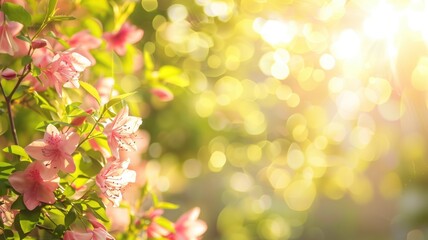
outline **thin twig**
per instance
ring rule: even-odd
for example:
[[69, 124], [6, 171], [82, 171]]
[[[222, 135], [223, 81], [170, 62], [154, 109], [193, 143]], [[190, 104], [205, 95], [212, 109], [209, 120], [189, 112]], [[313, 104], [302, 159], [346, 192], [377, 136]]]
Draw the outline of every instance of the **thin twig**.
[[89, 139], [92, 133], [95, 129], [99, 123], [99, 122], [102, 118], [104, 114], [106, 111], [106, 109], [104, 108], [101, 114], [97, 120], [96, 121], [94, 125], [88, 134], [85, 138], [85, 139], [80, 142], [76, 148], [80, 147], [85, 141]]

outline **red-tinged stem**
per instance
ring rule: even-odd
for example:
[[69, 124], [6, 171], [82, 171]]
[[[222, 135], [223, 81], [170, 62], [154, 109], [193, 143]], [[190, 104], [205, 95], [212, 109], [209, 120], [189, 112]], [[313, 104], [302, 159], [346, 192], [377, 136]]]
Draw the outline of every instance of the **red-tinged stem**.
[[9, 121], [12, 133], [13, 138], [15, 145], [19, 145], [18, 136], [17, 138], [17, 133], [13, 116], [12, 109], [12, 102], [13, 96], [16, 91], [25, 77], [31, 72], [30, 64], [27, 64], [24, 68], [24, 69], [16, 84], [10, 93], [7, 96], [0, 81], [0, 87], [1, 93], [3, 96], [5, 100], [8, 114]]

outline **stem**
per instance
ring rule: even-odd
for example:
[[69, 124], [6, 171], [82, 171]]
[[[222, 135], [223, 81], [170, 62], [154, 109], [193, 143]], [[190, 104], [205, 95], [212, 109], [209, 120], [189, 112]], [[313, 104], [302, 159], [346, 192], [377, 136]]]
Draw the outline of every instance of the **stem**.
[[52, 220], [47, 212], [45, 212], [44, 214], [57, 228], [58, 225]]
[[41, 229], [47, 230], [53, 232], [54, 230], [39, 224], [36, 225], [36, 226]]
[[11, 127], [12, 133], [13, 138], [15, 145], [19, 145], [17, 135], [16, 129], [14, 121], [12, 114], [11, 103], [11, 99], [7, 96], [6, 95], [2, 86], [0, 82], [0, 89], [3, 96], [5, 100], [7, 109], [9, 122]]
[[85, 139], [80, 142], [76, 148], [80, 147], [85, 141], [89, 139], [92, 133], [95, 129], [99, 123], [99, 122], [102, 118], [104, 114], [106, 111], [106, 109], [104, 108], [101, 114], [97, 120], [96, 121], [94, 125], [88, 134], [85, 138]]
[[[18, 81], [10, 93], [7, 96], [6, 94], [0, 81], [0, 87], [1, 93], [3, 96], [5, 100], [8, 114], [9, 121], [11, 128], [13, 138], [15, 145], [19, 145], [18, 136], [17, 138], [17, 133], [12, 112], [12, 102], [13, 96], [16, 91], [23, 80], [28, 74], [30, 71], [30, 64], [27, 64], [24, 68], [24, 69]], [[31, 46], [29, 51], [30, 52], [31, 50]]]

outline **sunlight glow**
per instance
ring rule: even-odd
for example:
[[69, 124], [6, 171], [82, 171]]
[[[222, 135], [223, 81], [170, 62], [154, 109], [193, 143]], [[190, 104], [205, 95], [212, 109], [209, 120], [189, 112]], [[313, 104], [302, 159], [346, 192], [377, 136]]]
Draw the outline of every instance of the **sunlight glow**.
[[276, 20], [267, 20], [260, 18], [254, 20], [253, 26], [254, 30], [260, 34], [265, 41], [274, 46], [283, 44], [287, 44], [291, 42], [297, 33], [297, 26], [295, 22], [287, 22]]
[[361, 41], [360, 37], [357, 33], [357, 32], [351, 29], [347, 29], [343, 31], [342, 31], [339, 36], [337, 40], [332, 44], [331, 49], [334, 55], [339, 59], [348, 60], [353, 59], [359, 56], [361, 51]]
[[373, 10], [371, 14], [364, 22], [364, 31], [367, 36], [372, 39], [376, 40], [389, 38], [394, 36], [398, 32], [399, 28], [400, 19], [403, 15], [398, 11], [391, 5], [385, 2], [382, 2]]

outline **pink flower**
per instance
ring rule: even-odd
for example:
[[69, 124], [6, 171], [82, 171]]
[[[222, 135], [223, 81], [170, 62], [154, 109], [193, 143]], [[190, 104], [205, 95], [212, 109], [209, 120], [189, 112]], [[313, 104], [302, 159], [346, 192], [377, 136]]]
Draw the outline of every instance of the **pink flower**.
[[136, 133], [139, 127], [142, 123], [142, 119], [138, 117], [129, 116], [129, 110], [126, 105], [117, 115], [113, 120], [113, 121], [107, 124], [104, 129], [104, 134], [106, 134], [109, 146], [112, 152], [112, 155], [117, 158], [119, 157], [119, 151], [128, 151], [132, 150], [135, 151], [137, 150], [135, 141], [137, 137]]
[[89, 51], [89, 50], [98, 48], [101, 44], [102, 41], [89, 33], [89, 30], [82, 30], [71, 37], [68, 42], [70, 46], [70, 47], [74, 48], [75, 52], [79, 53], [88, 59], [91, 63], [91, 65], [94, 65], [96, 61]]
[[80, 86], [79, 81], [80, 74], [88, 67], [92, 64], [87, 58], [76, 52], [67, 51], [65, 52], [59, 53], [54, 56], [51, 63], [47, 67], [43, 69], [40, 78], [48, 83], [49, 86], [54, 86], [60, 97], [62, 97], [62, 87], [74, 88], [78, 88]]
[[104, 195], [112, 202], [114, 207], [118, 207], [122, 199], [122, 192], [127, 185], [131, 182], [135, 182], [136, 176], [136, 172], [131, 170], [127, 169], [130, 161], [128, 159], [124, 161], [119, 161], [117, 160], [108, 162], [96, 177], [96, 183], [101, 190]]
[[10, 80], [16, 78], [17, 74], [15, 71], [9, 68], [4, 69], [1, 73], [1, 76], [7, 80]]
[[9, 177], [9, 181], [12, 187], [18, 192], [22, 194], [25, 206], [30, 210], [32, 210], [38, 206], [42, 202], [52, 204], [56, 201], [55, 197], [54, 192], [57, 188], [59, 184], [59, 177], [51, 171], [49, 171], [41, 162], [37, 161], [32, 163], [27, 167], [25, 171], [19, 171], [15, 172]]
[[53, 125], [49, 124], [46, 129], [43, 139], [37, 140], [28, 145], [25, 149], [28, 154], [35, 159], [41, 161], [49, 169], [54, 170], [55, 173], [59, 170], [70, 173], [75, 171], [75, 165], [73, 159], [71, 155], [75, 150], [78, 144], [80, 139], [79, 135], [74, 132], [63, 133], [59, 132], [57, 128]]
[[17, 210], [11, 209], [11, 207], [13, 203], [16, 199], [16, 196], [13, 196], [15, 197], [5, 195], [5, 196], [0, 197], [0, 216], [2, 221], [5, 226], [12, 226], [13, 222], [14, 222], [15, 216], [18, 212]]
[[0, 53], [5, 53], [10, 55], [13, 56], [20, 50], [19, 47], [19, 43], [17, 43], [17, 41], [21, 41], [15, 37], [19, 34], [19, 33], [23, 27], [23, 25], [17, 22], [11, 21], [6, 21], [6, 18], [3, 12], [0, 12]]
[[201, 220], [197, 220], [200, 213], [200, 208], [195, 207], [181, 216], [175, 223], [175, 233], [170, 234], [168, 237], [172, 240], [196, 240], [206, 232], [207, 226], [205, 222]]
[[83, 124], [86, 120], [88, 116], [92, 114], [94, 110], [93, 109], [89, 109], [85, 111], [88, 115], [79, 116], [74, 118], [70, 123], [72, 126], [79, 126]]
[[114, 239], [114, 237], [107, 232], [105, 226], [100, 223], [99, 223], [93, 215], [89, 214], [86, 216], [94, 229], [90, 230], [85, 233], [75, 231], [71, 231], [69, 230], [65, 232], [63, 240], [101, 240]]
[[157, 218], [163, 214], [163, 210], [161, 209], [151, 209], [145, 214], [146, 216], [150, 221], [150, 223], [146, 231], [147, 233], [147, 237], [150, 239], [156, 239], [168, 236], [168, 235], [172, 233], [167, 229], [163, 227], [156, 223], [156, 218]]
[[[33, 64], [38, 67], [41, 68], [47, 68], [47, 67], [52, 61], [55, 54], [53, 53], [51, 48], [52, 48], [51, 44], [48, 42], [45, 43], [47, 44], [45, 47], [39, 48], [34, 49], [33, 55], [32, 56]], [[41, 40], [45, 40], [43, 39], [38, 39]]]
[[107, 43], [107, 48], [111, 50], [114, 50], [117, 54], [122, 56], [125, 55], [126, 51], [126, 44], [133, 44], [139, 41], [143, 37], [144, 31], [131, 24], [127, 22], [125, 23], [124, 23], [120, 30], [114, 33], [106, 33], [105, 32], [104, 37]]
[[33, 41], [32, 41], [31, 45], [33, 49], [43, 48], [47, 46], [48, 43], [47, 40], [43, 39], [37, 39]]
[[105, 228], [99, 227], [95, 227], [94, 230], [83, 233], [69, 230], [65, 232], [63, 240], [101, 240], [114, 239], [114, 237], [107, 232]]
[[110, 232], [123, 232], [127, 231], [128, 228], [130, 223], [130, 213], [129, 209], [125, 208], [106, 208], [106, 213], [111, 222]]
[[173, 94], [170, 90], [165, 87], [155, 87], [150, 90], [152, 94], [156, 96], [160, 101], [165, 102], [170, 101], [174, 99], [174, 95]]

